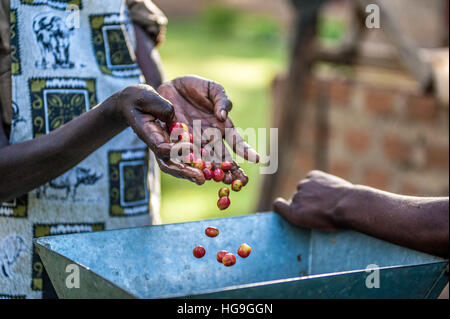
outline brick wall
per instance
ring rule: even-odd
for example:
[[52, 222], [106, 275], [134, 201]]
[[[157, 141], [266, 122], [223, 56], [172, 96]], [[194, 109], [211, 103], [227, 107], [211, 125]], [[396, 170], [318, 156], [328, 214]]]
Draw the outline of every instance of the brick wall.
[[295, 133], [299, 136], [296, 147], [298, 151], [292, 166], [296, 168], [289, 177], [282, 192], [285, 196], [290, 196], [294, 190], [297, 183], [310, 169], [321, 169], [342, 177], [354, 183], [363, 184], [389, 191], [404, 194], [426, 196], [448, 196], [449, 188], [449, 120], [448, 107], [440, 106], [433, 97], [425, 96], [404, 89], [390, 89], [368, 84], [357, 83], [345, 80], [325, 80], [314, 77], [309, 80], [307, 87], [307, 96], [304, 102], [304, 112], [300, 125], [300, 131]]

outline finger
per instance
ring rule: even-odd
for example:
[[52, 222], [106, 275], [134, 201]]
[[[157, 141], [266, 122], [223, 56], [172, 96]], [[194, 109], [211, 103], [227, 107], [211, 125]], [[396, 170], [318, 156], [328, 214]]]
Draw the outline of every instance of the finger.
[[208, 95], [209, 99], [213, 102], [214, 106], [214, 112], [216, 117], [219, 121], [224, 122], [228, 118], [228, 114], [232, 108], [232, 102], [228, 98], [223, 87], [219, 84], [210, 80], [208, 83]]
[[158, 158], [157, 157], [157, 161], [160, 167], [163, 172], [171, 175], [177, 178], [187, 179], [199, 185], [205, 184], [205, 179], [203, 173], [199, 170], [185, 164], [169, 160], [165, 161]]
[[290, 204], [285, 199], [281, 198], [276, 198], [273, 204], [273, 207], [274, 211], [282, 216], [287, 220], [291, 222], [295, 222], [294, 221], [292, 210]]
[[214, 109], [213, 101], [208, 98], [207, 93], [208, 80], [196, 77], [189, 76], [178, 78], [172, 81], [173, 85], [178, 93], [186, 100], [190, 103], [196, 106], [204, 109], [205, 111], [210, 112]]
[[233, 163], [233, 159], [231, 155], [225, 145], [222, 140], [221, 141], [217, 143], [214, 145], [215, 157], [215, 162], [220, 164], [221, 163], [225, 161]]
[[309, 182], [309, 180], [308, 179], [304, 179], [300, 181], [297, 186], [297, 191], [299, 191], [303, 186]]
[[171, 122], [175, 114], [173, 106], [170, 101], [166, 99], [160, 95], [149, 85], [142, 84], [137, 86], [141, 89], [135, 92], [136, 96], [136, 107], [144, 113], [148, 113], [159, 119], [164, 122], [169, 123]]
[[171, 148], [172, 148], [174, 144], [170, 142], [167, 132], [163, 130], [161, 126], [157, 123], [153, 121], [144, 119], [141, 117], [137, 116], [131, 121], [136, 121], [132, 126], [135, 132], [140, 139], [146, 143], [149, 148], [154, 152], [157, 157], [168, 158], [170, 157]]
[[323, 172], [319, 170], [314, 170], [310, 171], [307, 175], [307, 178], [311, 178], [325, 175], [326, 173]]
[[228, 119], [226, 125], [226, 130], [225, 139], [227, 143], [233, 150], [236, 154], [247, 160], [251, 162], [258, 163], [259, 161], [259, 155], [252, 147], [248, 145], [236, 129], [230, 119]]

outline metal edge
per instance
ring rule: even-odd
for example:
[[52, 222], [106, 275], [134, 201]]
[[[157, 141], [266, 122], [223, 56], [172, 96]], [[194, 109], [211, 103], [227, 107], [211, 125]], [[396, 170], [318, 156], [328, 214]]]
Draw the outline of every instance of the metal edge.
[[[119, 231], [129, 229], [144, 229], [150, 227], [164, 227], [170, 225], [190, 224], [205, 221], [213, 221], [225, 219], [237, 219], [246, 217], [250, 216], [254, 216], [266, 214], [270, 215], [279, 216], [279, 215], [271, 211], [265, 212], [260, 212], [243, 215], [234, 216], [217, 218], [206, 219], [191, 221], [176, 223], [163, 224], [155, 225], [151, 225], [136, 227], [129, 227], [117, 229], [101, 230], [102, 231], [91, 232], [64, 234], [57, 235], [47, 236], [36, 238], [33, 241], [44, 247], [46, 246], [38, 241], [44, 239], [59, 238], [62, 236], [73, 236], [90, 234], [95, 233], [101, 233]], [[283, 220], [289, 223], [288, 221], [284, 219], [280, 216]], [[308, 228], [303, 228], [306, 229]]]
[[[129, 296], [135, 299], [139, 299], [140, 298], [122, 288], [109, 280], [103, 277], [86, 266], [80, 263], [66, 257], [53, 250], [52, 250], [41, 244], [37, 242], [37, 238], [33, 240], [33, 243], [37, 249], [39, 256], [44, 264], [44, 268], [47, 270], [45, 266], [46, 262], [44, 257], [43, 259], [40, 253], [40, 249], [44, 249], [48, 251], [53, 254], [60, 256], [61, 258], [69, 263], [74, 264], [93, 275], [93, 276], [97, 277], [102, 281], [110, 285], [120, 291], [124, 294]], [[49, 275], [49, 277], [53, 285], [53, 278], [51, 277], [49, 272], [47, 271]], [[58, 297], [60, 297], [59, 294]]]
[[[424, 298], [430, 299], [434, 299], [438, 298], [443, 289], [445, 288], [446, 284], [448, 284], [449, 264], [447, 263], [442, 270], [441, 274], [439, 276], [435, 281], [430, 289], [425, 293]], [[444, 276], [446, 276], [448, 280], [445, 280]]]
[[[190, 296], [198, 296], [234, 290], [258, 287], [266, 285], [273, 285], [290, 282], [299, 281], [310, 279], [320, 278], [324, 278], [332, 276], [340, 276], [355, 273], [361, 273], [366, 272], [366, 269], [360, 269], [356, 270], [346, 271], [341, 272], [329, 273], [314, 275], [282, 279], [255, 283], [240, 285], [224, 287], [219, 289], [215, 289], [207, 290], [201, 293], [197, 294], [189, 295]], [[425, 264], [410, 265], [404, 266], [400, 265], [372, 268], [369, 270], [384, 270], [402, 268], [409, 268], [417, 266], [422, 266], [436, 264], [440, 263], [444, 264], [448, 264], [448, 261], [435, 261], [437, 262], [423, 263]], [[173, 296], [161, 297], [164, 298], [180, 298], [186, 296]], [[442, 276], [440, 275], [438, 279]]]

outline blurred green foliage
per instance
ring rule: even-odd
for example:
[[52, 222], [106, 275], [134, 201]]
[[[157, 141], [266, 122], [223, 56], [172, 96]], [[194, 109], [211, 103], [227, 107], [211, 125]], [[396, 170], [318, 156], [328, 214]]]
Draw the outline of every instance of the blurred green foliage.
[[201, 20], [206, 24], [211, 32], [217, 33], [221, 33], [223, 32], [228, 33], [232, 32], [234, 28], [238, 22], [238, 12], [234, 9], [230, 7], [219, 4], [215, 4], [208, 6], [204, 12], [201, 16]]
[[280, 41], [280, 25], [274, 20], [267, 16], [245, 14], [233, 8], [220, 4], [214, 4], [207, 7], [201, 16], [200, 19], [208, 29], [211, 36], [219, 36], [219, 35], [242, 39], [246, 39], [252, 42], [263, 41]]
[[[230, 8], [215, 5], [207, 8], [201, 16], [185, 20], [169, 20], [167, 38], [160, 51], [163, 62], [169, 79], [188, 74], [195, 74], [217, 81], [224, 86], [234, 106], [230, 115], [236, 126], [243, 128], [268, 128], [270, 124], [270, 103], [269, 86], [274, 76], [285, 68], [287, 58], [285, 40], [280, 26], [270, 17], [242, 13]], [[216, 204], [218, 198], [217, 193], [222, 184], [211, 181], [202, 186], [198, 186], [191, 182], [177, 179], [162, 173], [162, 201], [161, 214], [164, 223], [169, 223], [248, 214], [254, 212], [258, 200], [261, 178], [258, 165], [247, 163], [242, 165], [249, 176], [251, 182], [240, 192], [230, 194], [231, 206], [225, 211], [219, 211]]]
[[318, 32], [318, 36], [321, 42], [325, 44], [336, 45], [340, 43], [344, 38], [347, 31], [347, 26], [345, 22], [341, 20], [323, 16], [319, 17]]

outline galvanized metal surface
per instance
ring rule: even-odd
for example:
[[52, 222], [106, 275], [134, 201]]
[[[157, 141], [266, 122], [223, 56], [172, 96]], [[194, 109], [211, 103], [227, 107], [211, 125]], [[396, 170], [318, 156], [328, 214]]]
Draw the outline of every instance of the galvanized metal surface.
[[[149, 227], [39, 238], [36, 242], [36, 246], [59, 296], [72, 298], [111, 297], [165, 298], [170, 297], [294, 297], [341, 297], [434, 297], [436, 291], [449, 280], [443, 268], [448, 264], [446, 260], [400, 247], [356, 232], [324, 233], [295, 227], [273, 213], [261, 213], [247, 216]], [[216, 252], [223, 249], [236, 253], [238, 247], [245, 242], [252, 246], [252, 253], [247, 259], [237, 258], [237, 263], [232, 267], [225, 267], [215, 260]], [[364, 270], [371, 263], [387, 269], [380, 269], [385, 289], [369, 289], [364, 285], [367, 274]], [[70, 263], [79, 264], [82, 269], [80, 289], [68, 289], [65, 284], [66, 277], [65, 266]], [[206, 255], [201, 259], [194, 258], [191, 251], [197, 244], [206, 248]], [[220, 235], [215, 238], [206, 237], [204, 231], [207, 226], [219, 227]], [[322, 274], [311, 277], [303, 276]]]
[[439, 262], [435, 263], [413, 266], [379, 268], [380, 280], [378, 288], [368, 288], [366, 285], [366, 280], [369, 274], [365, 270], [318, 275], [294, 279], [260, 283], [253, 285], [246, 285], [231, 287], [227, 289], [194, 296], [191, 298], [240, 298], [244, 299], [249, 298], [302, 298], [307, 299], [316, 298], [338, 298], [342, 299], [355, 298], [377, 299], [398, 298], [437, 298], [440, 292], [444, 288], [445, 283], [440, 282], [440, 291], [436, 294], [430, 294], [429, 289], [435, 282], [436, 278], [430, 274], [442, 273], [443, 267], [442, 263]]

